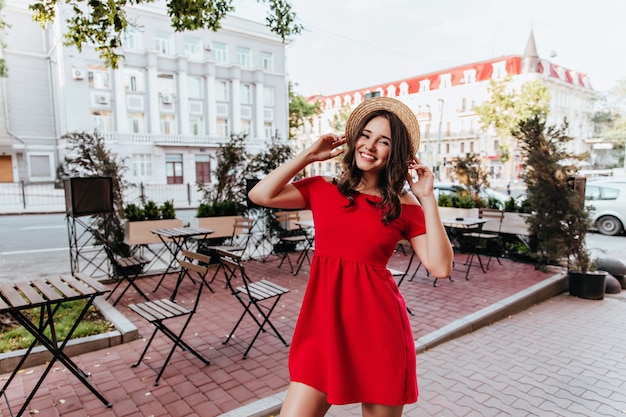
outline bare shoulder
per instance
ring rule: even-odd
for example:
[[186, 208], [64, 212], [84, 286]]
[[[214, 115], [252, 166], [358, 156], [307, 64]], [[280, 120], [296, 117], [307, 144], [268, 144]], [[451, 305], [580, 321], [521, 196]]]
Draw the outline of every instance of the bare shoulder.
[[405, 192], [401, 195], [400, 196], [400, 200], [401, 204], [412, 205], [420, 205], [419, 201], [418, 200], [414, 194], [410, 192]]

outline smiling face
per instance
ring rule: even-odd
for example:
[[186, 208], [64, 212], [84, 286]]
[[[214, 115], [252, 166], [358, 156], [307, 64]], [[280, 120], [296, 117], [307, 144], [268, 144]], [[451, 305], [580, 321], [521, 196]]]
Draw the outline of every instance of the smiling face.
[[370, 120], [365, 126], [360, 135], [356, 140], [355, 147], [355, 161], [358, 168], [362, 171], [364, 175], [378, 175], [387, 165], [391, 151], [392, 140], [390, 123], [387, 119], [381, 116], [377, 116]]

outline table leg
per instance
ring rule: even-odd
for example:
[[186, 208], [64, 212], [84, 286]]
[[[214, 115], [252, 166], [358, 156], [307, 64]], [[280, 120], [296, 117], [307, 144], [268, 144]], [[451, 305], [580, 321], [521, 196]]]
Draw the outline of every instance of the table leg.
[[166, 276], [168, 275], [173, 266], [176, 261], [177, 263], [178, 254], [182, 251], [185, 239], [175, 238], [171, 238], [172, 241], [171, 244], [165, 241], [165, 240], [160, 234], [159, 237], [168, 249], [172, 257], [169, 263], [156, 286], [153, 290], [155, 293], [161, 285]]
[[[48, 318], [45, 325], [41, 326], [43, 320], [40, 316], [40, 327], [35, 326], [20, 310], [12, 310], [11, 315], [31, 333], [36, 340], [44, 346], [53, 356], [51, 360], [18, 413], [18, 416], [23, 414], [45, 378], [54, 365], [57, 359], [61, 362], [105, 405], [109, 407], [113, 406], [88, 382], [87, 378], [90, 374], [81, 370], [63, 351], [67, 343], [92, 304], [96, 296], [91, 296], [87, 301], [82, 311], [65, 338], [59, 345], [57, 341], [53, 318], [54, 314], [57, 310], [60, 303], [57, 303], [53, 310], [48, 303], [46, 307]], [[47, 337], [44, 332], [46, 327], [50, 327], [51, 338]], [[42, 306], [42, 316], [44, 310]]]

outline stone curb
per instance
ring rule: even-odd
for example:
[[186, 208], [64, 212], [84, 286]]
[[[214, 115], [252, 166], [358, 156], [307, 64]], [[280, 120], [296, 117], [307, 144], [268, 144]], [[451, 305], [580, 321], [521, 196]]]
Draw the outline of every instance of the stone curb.
[[[567, 274], [557, 274], [524, 290], [447, 325], [420, 338], [415, 340], [416, 354], [422, 353], [438, 345], [472, 332], [527, 309], [532, 306], [564, 292], [568, 290], [568, 283]], [[286, 391], [278, 393], [222, 414], [217, 417], [265, 417], [279, 414]]]
[[[99, 310], [105, 319], [112, 323], [116, 329], [103, 334], [74, 339], [69, 341], [64, 351], [69, 356], [74, 356], [93, 351], [107, 348], [130, 342], [139, 338], [139, 333], [137, 328], [122, 314], [118, 311], [101, 296], [94, 299], [94, 304]], [[19, 350], [0, 354], [0, 374], [4, 374], [11, 373], [25, 354], [27, 349]], [[43, 364], [51, 360], [52, 356], [48, 350], [42, 346], [36, 346], [31, 352], [26, 362], [22, 365], [22, 369]]]

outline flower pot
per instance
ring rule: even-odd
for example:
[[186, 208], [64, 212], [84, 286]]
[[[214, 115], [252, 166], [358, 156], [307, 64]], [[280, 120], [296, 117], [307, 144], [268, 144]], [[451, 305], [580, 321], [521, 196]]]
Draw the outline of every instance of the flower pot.
[[568, 273], [569, 291], [570, 295], [586, 299], [595, 300], [602, 300], [604, 295], [605, 289], [606, 271], [597, 271], [582, 273], [581, 272], [569, 271]]
[[155, 220], [135, 221], [131, 222], [127, 221], [124, 224], [124, 243], [130, 246], [139, 245], [147, 245], [149, 244], [162, 243], [158, 236], [152, 233], [151, 230], [178, 227], [183, 227], [183, 219], [162, 219], [160, 220]]

